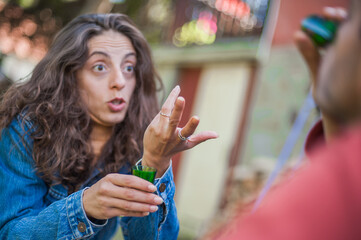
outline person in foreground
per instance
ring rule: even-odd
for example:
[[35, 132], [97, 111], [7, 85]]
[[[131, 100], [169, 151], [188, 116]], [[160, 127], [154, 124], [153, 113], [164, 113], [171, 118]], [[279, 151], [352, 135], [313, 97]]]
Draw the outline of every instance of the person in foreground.
[[[125, 239], [177, 239], [179, 227], [173, 196], [175, 191], [172, 172], [171, 157], [178, 152], [189, 149], [206, 140], [217, 137], [217, 133], [206, 131], [193, 135], [200, 120], [194, 115], [183, 128], [178, 127], [185, 103], [178, 86], [173, 89], [159, 112], [156, 95], [157, 82], [158, 78], [153, 65], [149, 47], [144, 37], [127, 16], [120, 14], [90, 14], [77, 17], [58, 33], [44, 59], [37, 65], [28, 81], [14, 85], [6, 93], [0, 107], [0, 127], [1, 131], [0, 148], [0, 239], [97, 239], [106, 240], [112, 238], [120, 223]], [[157, 168], [157, 176], [154, 185], [129, 173], [133, 164], [140, 164]]]
[[358, 225], [361, 221], [361, 80], [361, 0], [351, 0], [347, 19], [344, 10], [337, 8], [325, 8], [326, 17], [343, 20], [334, 43], [325, 50], [325, 54], [321, 57], [308, 37], [300, 31], [296, 33], [296, 42], [310, 68], [313, 78], [313, 95], [323, 115], [322, 121], [311, 131], [306, 142], [306, 154], [309, 161], [288, 180], [272, 191], [264, 200], [260, 208], [253, 214], [244, 215], [240, 213], [219, 231], [209, 235], [207, 239], [227, 240], [244, 239], [281, 239], [304, 240], [321, 239], [336, 240], [345, 239], [352, 240], [361, 239], [361, 229]]

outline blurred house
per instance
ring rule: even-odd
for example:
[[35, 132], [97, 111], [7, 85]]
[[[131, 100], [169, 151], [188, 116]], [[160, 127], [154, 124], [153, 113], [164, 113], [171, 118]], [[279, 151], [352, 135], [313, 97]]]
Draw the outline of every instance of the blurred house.
[[[197, 115], [201, 120], [197, 131], [208, 130], [214, 130], [221, 136], [216, 140], [212, 140], [186, 152], [177, 155], [173, 160], [173, 167], [177, 186], [176, 200], [181, 227], [180, 239], [191, 239], [197, 236], [216, 216], [226, 199], [222, 198], [228, 191], [227, 186], [233, 178], [233, 167], [239, 163], [242, 155], [249, 117], [257, 83], [257, 77], [260, 66], [260, 61], [267, 53], [270, 41], [266, 39], [272, 35], [272, 22], [269, 27], [270, 31], [264, 29], [265, 19], [269, 5], [268, 0], [251, 1], [229, 0], [187, 0], [183, 1], [175, 1], [175, 16], [168, 35], [168, 39], [171, 44], [164, 44], [153, 47], [154, 57], [159, 71], [169, 91], [176, 83], [182, 88], [181, 94], [186, 100], [186, 108], [180, 126], [184, 125], [190, 116]], [[259, 49], [262, 41], [263, 49]]]
[[[173, 160], [174, 171], [177, 187], [176, 200], [181, 227], [180, 239], [193, 239], [200, 235], [218, 218], [223, 216], [222, 212], [234, 199], [245, 197], [245, 192], [255, 195], [262, 185], [252, 183], [253, 194], [246, 189], [233, 189], [237, 182], [258, 181], [261, 175], [263, 181], [272, 169], [286, 141], [288, 135], [309, 91], [309, 76], [306, 66], [293, 43], [293, 34], [298, 29], [303, 18], [312, 13], [320, 13], [324, 6], [347, 6], [348, 0], [338, 0], [298, 1], [294, 0], [272, 1], [202, 1], [176, 1], [173, 31], [173, 46], [162, 45], [153, 47], [155, 61], [168, 90], [178, 83], [182, 89], [181, 95], [186, 99], [185, 120], [192, 115], [198, 115], [201, 119], [199, 130], [216, 130], [221, 137], [176, 156]], [[316, 108], [307, 114], [307, 119], [295, 145], [290, 146], [293, 153], [289, 156], [293, 163], [301, 157], [304, 139], [309, 129], [319, 116]], [[197, 32], [202, 25], [209, 36], [202, 42], [202, 33]], [[243, 17], [237, 17], [237, 12], [243, 12]], [[246, 12], [245, 6], [249, 6], [249, 16]], [[204, 26], [204, 19], [208, 19], [209, 23]]]

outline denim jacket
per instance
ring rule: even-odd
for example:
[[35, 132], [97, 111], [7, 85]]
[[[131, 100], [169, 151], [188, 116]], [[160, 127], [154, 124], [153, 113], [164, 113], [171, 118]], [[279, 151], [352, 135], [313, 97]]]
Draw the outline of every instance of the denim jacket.
[[[0, 144], [0, 240], [9, 239], [13, 240], [20, 239], [48, 240], [57, 239], [65, 240], [76, 239], [87, 239], [106, 240], [112, 238], [120, 225], [125, 239], [147, 240], [160, 239], [168, 240], [177, 239], [179, 225], [174, 200], [175, 188], [171, 166], [161, 178], [154, 180], [157, 188], [157, 193], [164, 201], [157, 212], [151, 213], [145, 217], [116, 217], [97, 223], [90, 221], [86, 215], [82, 203], [83, 190], [92, 185], [100, 179], [99, 173], [96, 169], [90, 178], [84, 184], [80, 190], [69, 195], [66, 188], [62, 185], [48, 186], [37, 174], [34, 160], [32, 156], [33, 141], [28, 132], [32, 125], [31, 121], [17, 116], [8, 127], [2, 130]], [[129, 174], [129, 167], [123, 167], [118, 173]]]

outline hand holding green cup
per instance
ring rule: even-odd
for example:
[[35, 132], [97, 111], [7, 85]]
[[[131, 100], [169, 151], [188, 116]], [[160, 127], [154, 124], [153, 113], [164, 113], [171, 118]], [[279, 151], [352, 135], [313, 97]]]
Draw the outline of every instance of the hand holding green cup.
[[154, 183], [155, 178], [156, 174], [156, 169], [152, 167], [139, 165], [137, 165], [132, 167], [132, 174], [148, 181], [152, 183]]

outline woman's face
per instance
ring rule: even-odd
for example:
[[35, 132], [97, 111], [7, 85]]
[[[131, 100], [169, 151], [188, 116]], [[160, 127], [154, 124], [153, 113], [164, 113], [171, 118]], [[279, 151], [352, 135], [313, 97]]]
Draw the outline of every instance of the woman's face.
[[111, 127], [123, 121], [126, 115], [129, 105], [136, 83], [135, 69], [136, 63], [136, 53], [129, 39], [124, 35], [113, 30], [109, 30], [101, 34], [90, 39], [88, 43], [89, 54], [84, 66], [77, 73], [78, 84], [82, 101], [86, 104], [91, 118], [96, 124], [107, 127]]

